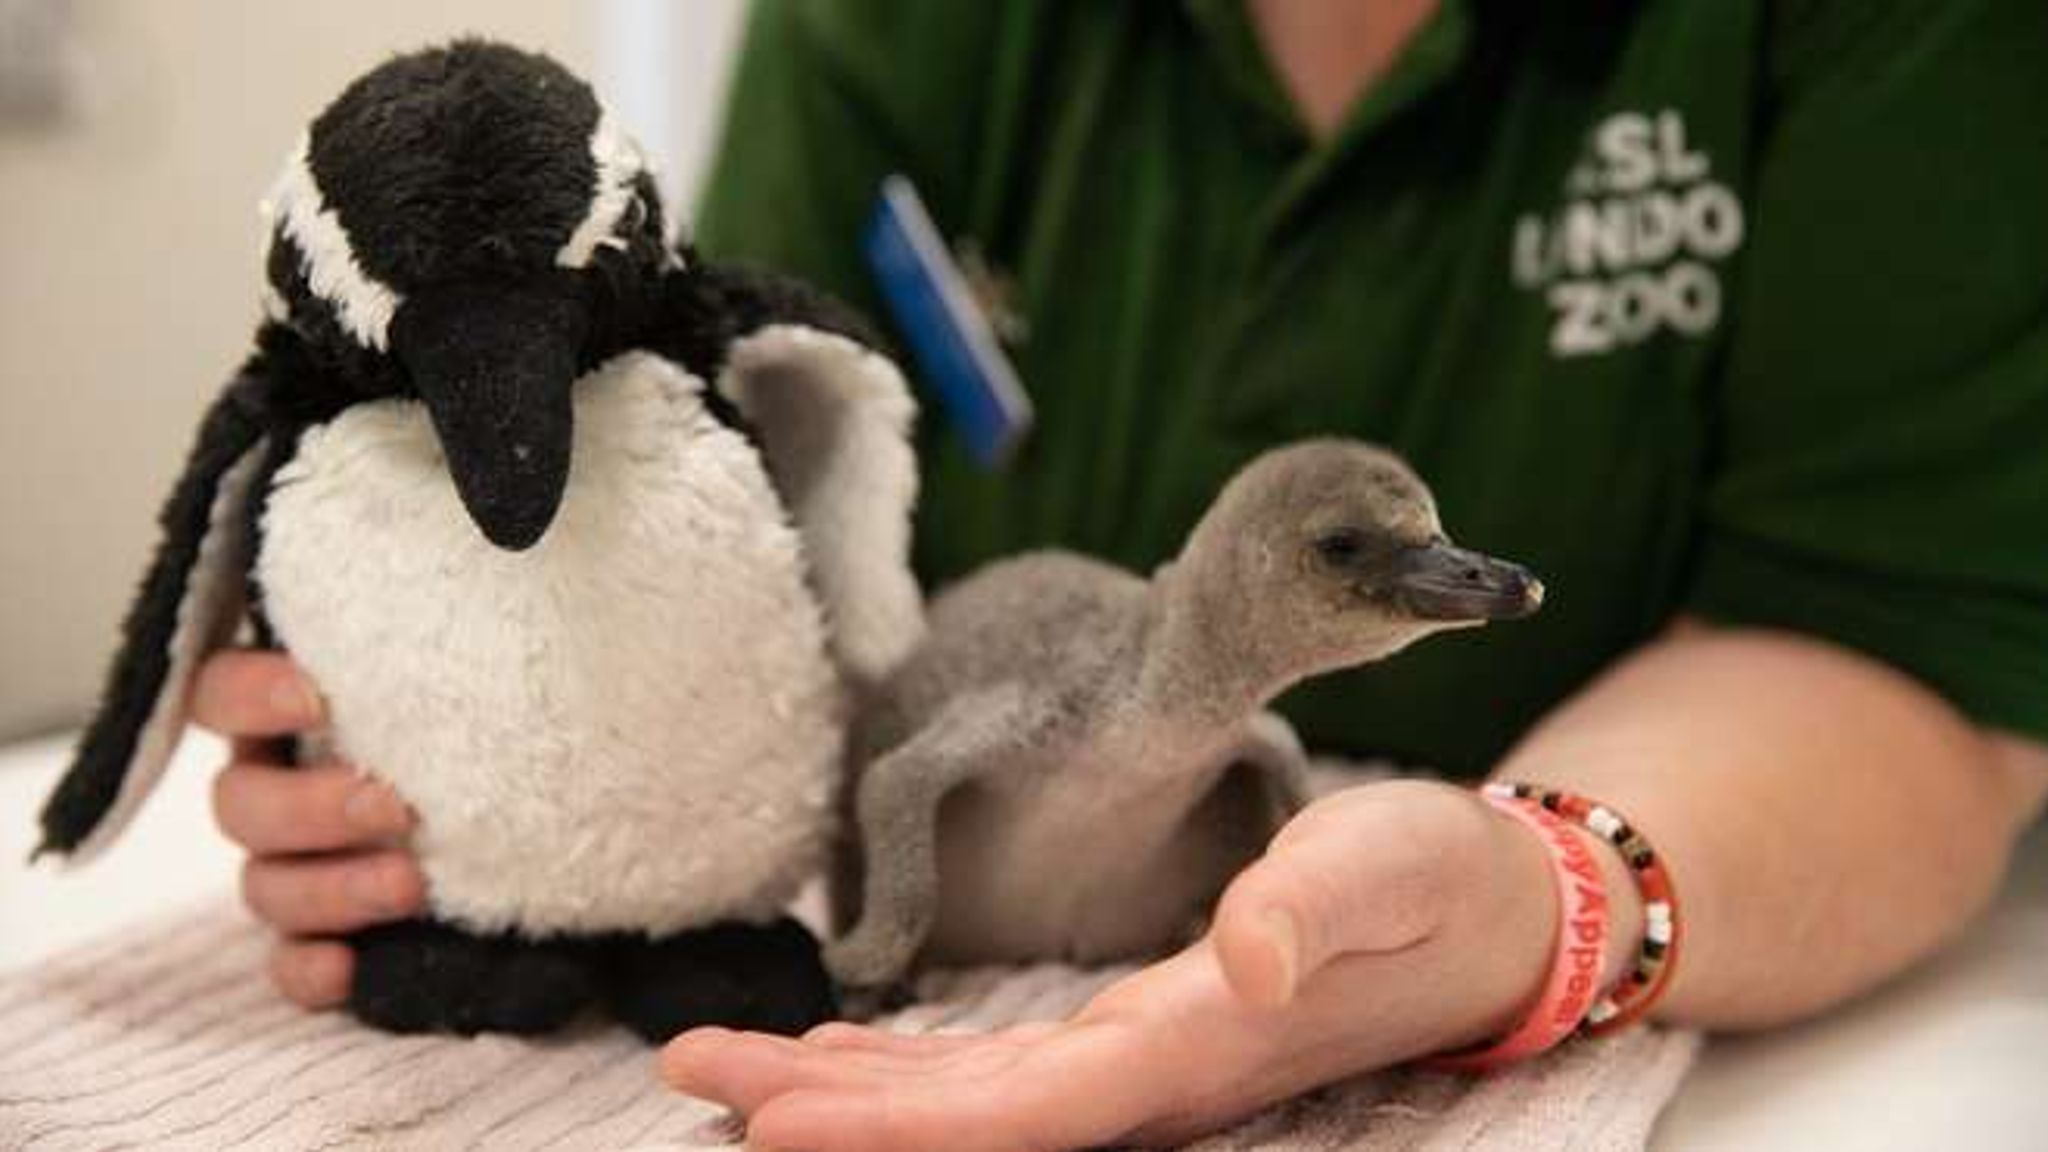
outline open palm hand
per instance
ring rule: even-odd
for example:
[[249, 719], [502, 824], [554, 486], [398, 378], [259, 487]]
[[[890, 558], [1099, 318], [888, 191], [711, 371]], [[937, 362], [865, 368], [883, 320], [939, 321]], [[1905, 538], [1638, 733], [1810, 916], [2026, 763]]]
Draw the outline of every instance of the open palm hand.
[[1323, 799], [1299, 815], [1226, 893], [1210, 933], [1186, 950], [1110, 986], [1070, 1020], [975, 1035], [900, 1035], [857, 1025], [830, 1023], [799, 1040], [705, 1028], [678, 1037], [660, 1056], [663, 1076], [681, 1090], [725, 1103], [746, 1116], [751, 1147], [822, 1152], [1021, 1152], [1123, 1143], [1166, 1144], [1219, 1128], [1268, 1104], [1341, 1077], [1484, 1039], [1510, 1026], [1542, 981], [1555, 914], [1542, 847], [1467, 792], [1436, 785], [1396, 781], [1356, 788]]

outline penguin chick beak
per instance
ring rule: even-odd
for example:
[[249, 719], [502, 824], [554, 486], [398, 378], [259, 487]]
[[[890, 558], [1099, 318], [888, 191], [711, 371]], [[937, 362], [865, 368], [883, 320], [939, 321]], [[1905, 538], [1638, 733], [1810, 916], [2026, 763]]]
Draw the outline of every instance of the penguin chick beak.
[[566, 490], [573, 433], [572, 390], [589, 323], [582, 303], [565, 285], [543, 280], [525, 283], [476, 282], [438, 287], [410, 295], [392, 322], [392, 346], [431, 416], [458, 493], [473, 522], [492, 544], [513, 552], [537, 544], [553, 521]]
[[1414, 617], [1424, 620], [1471, 623], [1527, 617], [1537, 611], [1544, 598], [1543, 584], [1527, 569], [1516, 564], [1439, 541], [1404, 550], [1394, 561], [1391, 583], [1395, 601]]

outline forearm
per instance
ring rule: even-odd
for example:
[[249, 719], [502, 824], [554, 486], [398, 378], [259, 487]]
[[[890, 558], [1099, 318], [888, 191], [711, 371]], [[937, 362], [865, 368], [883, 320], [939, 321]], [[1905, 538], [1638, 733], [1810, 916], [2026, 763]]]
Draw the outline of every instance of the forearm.
[[1684, 628], [1636, 653], [1549, 717], [1501, 764], [1499, 777], [1542, 782], [1600, 798], [1626, 814], [1650, 836], [1675, 876], [1687, 923], [1686, 952], [1660, 1016], [1713, 1028], [1757, 1027], [1794, 1019], [1855, 995], [1927, 955], [1962, 928], [1998, 888], [2013, 844], [2048, 794], [2048, 754], [2024, 741], [1982, 733], [1932, 692], [1868, 658], [1794, 635]]

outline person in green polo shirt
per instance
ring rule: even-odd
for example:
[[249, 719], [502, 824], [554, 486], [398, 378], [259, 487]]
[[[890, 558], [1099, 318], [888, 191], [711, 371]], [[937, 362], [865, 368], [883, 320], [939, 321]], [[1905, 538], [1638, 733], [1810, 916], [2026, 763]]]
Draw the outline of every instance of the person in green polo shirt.
[[[778, 265], [883, 314], [857, 240], [884, 177], [907, 174], [944, 230], [996, 272], [1023, 330], [1010, 349], [1040, 419], [1008, 468], [979, 468], [940, 419], [926, 419], [917, 565], [933, 586], [1018, 549], [1056, 544], [1145, 569], [1169, 556], [1222, 480], [1264, 447], [1336, 433], [1388, 443], [1428, 478], [1456, 535], [1540, 571], [1552, 597], [1533, 621], [1444, 638], [1384, 665], [1327, 679], [1283, 702], [1312, 748], [1570, 790], [1613, 806], [1651, 841], [1679, 887], [1687, 949], [1657, 1016], [1716, 1029], [1758, 1028], [1824, 1011], [1930, 954], [1984, 904], [2048, 791], [2048, 77], [2048, 10], [2032, 0], [1896, 4], [1282, 0], [960, 3], [938, 0], [760, 0], [696, 239], [712, 255]], [[1359, 786], [1312, 806], [1232, 888], [1202, 943], [1116, 987], [1067, 1025], [974, 1042], [897, 1040], [840, 1027], [801, 1045], [728, 1034], [686, 1036], [664, 1056], [674, 1082], [752, 1112], [757, 1141], [805, 1149], [1074, 1146], [1196, 1132], [1333, 1077], [1481, 1041], [1515, 1027], [1547, 975], [1556, 916], [1542, 843], [1462, 788], [1410, 781]], [[332, 812], [339, 799], [251, 760], [222, 776], [223, 823], [256, 851], [256, 909], [301, 938], [405, 912], [418, 886], [403, 856], [368, 851], [297, 862], [292, 839], [277, 811]], [[293, 674], [270, 657], [217, 659], [198, 689], [201, 719], [242, 734], [304, 722], [257, 705]], [[280, 946], [279, 983], [302, 1003], [332, 1003], [347, 984], [347, 951], [304, 938]], [[1646, 920], [1622, 854], [1600, 849], [1616, 916], [1603, 979], [1625, 980]], [[376, 867], [390, 891], [382, 906], [321, 897]]]

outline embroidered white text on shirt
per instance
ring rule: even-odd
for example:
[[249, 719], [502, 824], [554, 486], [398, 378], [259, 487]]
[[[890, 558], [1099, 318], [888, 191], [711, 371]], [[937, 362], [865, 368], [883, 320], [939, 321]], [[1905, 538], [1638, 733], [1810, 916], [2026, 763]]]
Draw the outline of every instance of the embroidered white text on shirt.
[[1543, 289], [1554, 316], [1549, 347], [1559, 357], [1597, 355], [1640, 342], [1664, 327], [1688, 337], [1708, 332], [1717, 324], [1724, 305], [1717, 264], [1741, 245], [1745, 224], [1741, 202], [1727, 186], [1712, 179], [1709, 156], [1690, 145], [1681, 113], [1667, 108], [1652, 114], [1624, 111], [1604, 119], [1589, 136], [1587, 153], [1566, 178], [1567, 201], [1551, 214], [1525, 213], [1516, 222], [1511, 257], [1513, 280], [1523, 289]]

